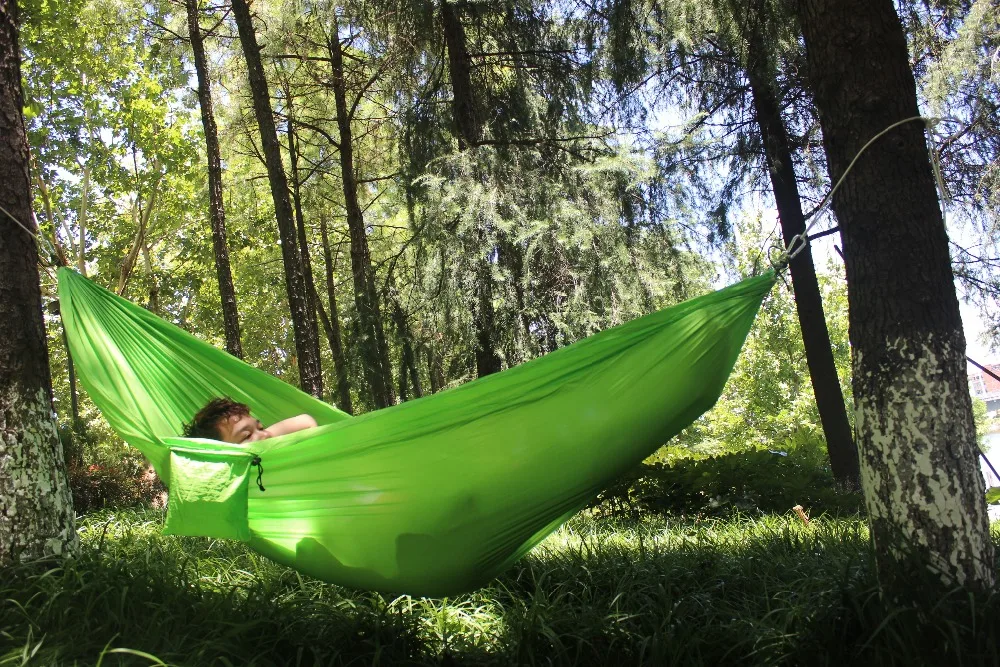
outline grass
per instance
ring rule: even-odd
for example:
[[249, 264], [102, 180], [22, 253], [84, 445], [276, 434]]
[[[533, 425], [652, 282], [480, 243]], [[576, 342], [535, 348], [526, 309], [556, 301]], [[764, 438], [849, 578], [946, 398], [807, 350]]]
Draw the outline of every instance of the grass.
[[5, 570], [0, 585], [0, 666], [17, 665], [640, 665], [695, 665], [1000, 664], [1000, 604], [996, 596], [976, 600], [957, 593], [940, 601], [931, 612], [889, 607], [880, 601], [866, 526], [859, 518], [821, 518], [806, 527], [791, 515], [676, 523], [655, 516], [623, 524], [579, 515], [490, 586], [460, 597], [442, 600], [386, 596], [319, 583], [253, 554], [240, 543], [159, 535], [162, 513], [152, 510], [94, 514], [81, 520], [83, 550], [79, 559], [57, 566], [36, 563]]

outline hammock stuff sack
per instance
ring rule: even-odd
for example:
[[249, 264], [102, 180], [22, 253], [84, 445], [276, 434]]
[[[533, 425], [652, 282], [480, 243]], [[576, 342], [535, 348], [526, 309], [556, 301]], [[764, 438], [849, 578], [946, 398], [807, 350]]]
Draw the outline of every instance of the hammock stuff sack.
[[[763, 299], [776, 279], [773, 271], [624, 324], [508, 370], [432, 395], [354, 418], [196, 338], [65, 268], [59, 270], [59, 296], [70, 349], [82, 384], [115, 431], [148, 458], [170, 490], [168, 532], [243, 539], [257, 552], [319, 579], [357, 588], [437, 597], [478, 588], [507, 568], [602, 490], [710, 408], [717, 401]], [[320, 427], [245, 445], [179, 438], [183, 426], [209, 400], [220, 395], [248, 404], [264, 425], [307, 412]]]

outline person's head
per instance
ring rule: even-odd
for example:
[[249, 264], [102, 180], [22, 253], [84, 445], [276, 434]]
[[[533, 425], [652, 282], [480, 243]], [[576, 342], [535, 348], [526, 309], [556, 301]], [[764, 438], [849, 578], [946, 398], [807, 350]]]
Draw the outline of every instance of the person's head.
[[197, 438], [208, 438], [233, 443], [240, 443], [261, 440], [270, 437], [260, 421], [250, 415], [249, 407], [226, 397], [212, 399], [196, 414], [191, 423], [185, 425], [184, 437]]

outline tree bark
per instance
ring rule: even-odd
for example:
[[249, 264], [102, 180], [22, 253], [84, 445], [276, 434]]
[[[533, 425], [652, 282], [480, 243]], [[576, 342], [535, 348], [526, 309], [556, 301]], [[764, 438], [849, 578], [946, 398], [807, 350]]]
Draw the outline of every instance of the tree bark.
[[185, 0], [189, 32], [198, 82], [198, 94], [207, 154], [209, 194], [209, 211], [216, 271], [220, 294], [227, 351], [235, 357], [243, 359], [238, 308], [229, 257], [223, 193], [221, 157], [217, 128], [214, 118], [214, 106], [207, 60], [199, 20], [198, 0]]
[[69, 347], [67, 335], [64, 327], [62, 327], [62, 337], [64, 346], [66, 350], [69, 393], [70, 393], [71, 421], [71, 425], [74, 432], [80, 427], [81, 423], [79, 408], [79, 403], [74, 362]]
[[266, 79], [247, 0], [232, 0], [232, 7], [246, 61], [255, 114], [259, 129], [281, 242], [286, 288], [292, 320], [300, 380], [303, 389], [317, 398], [322, 397], [322, 373], [317, 344], [318, 334], [314, 317], [309, 316], [308, 294], [296, 241], [297, 234], [290, 201], [288, 185], [281, 158], [281, 151], [277, 136]]
[[522, 246], [504, 234], [500, 239], [498, 259], [500, 265], [509, 271], [511, 276], [510, 281], [514, 289], [516, 306], [519, 317], [520, 329], [513, 333], [516, 343], [517, 353], [516, 358], [507, 360], [510, 366], [517, 365], [523, 361], [526, 348], [524, 342], [531, 338], [531, 322], [526, 310], [526, 303], [524, 279], [524, 252]]
[[444, 388], [446, 384], [444, 374], [442, 357], [437, 351], [437, 344], [432, 343], [426, 350], [427, 361], [432, 394], [437, 392]]
[[334, 267], [326, 221], [321, 215], [320, 221], [321, 237], [323, 249], [326, 283], [330, 312], [327, 318], [321, 306], [320, 313], [323, 317], [329, 344], [333, 358], [337, 380], [337, 393], [339, 401], [339, 408], [349, 414], [353, 414], [353, 409], [350, 382], [343, 345], [336, 294], [336, 286], [334, 278]]
[[[881, 580], [894, 597], [915, 598], [920, 591], [911, 577], [923, 570], [945, 589], [956, 585], [980, 591], [992, 587], [995, 574], [966, 373], [965, 342], [953, 279], [947, 235], [941, 216], [921, 122], [912, 120], [897, 127], [866, 150], [835, 195], [832, 203], [841, 227], [848, 284], [857, 432], [861, 462], [861, 475]], [[812, 85], [822, 127], [831, 180], [836, 183], [866, 142], [894, 123], [918, 115], [916, 92], [904, 32], [891, 0], [799, 0], [798, 11], [803, 28]]]
[[159, 171], [159, 163], [154, 158], [153, 169], [158, 172], [156, 177], [151, 186], [145, 207], [140, 210], [141, 194], [137, 193], [136, 200], [132, 205], [132, 217], [136, 232], [132, 245], [122, 263], [116, 293], [120, 296], [125, 296], [127, 286], [139, 254], [145, 247], [146, 236], [151, 215], [156, 203], [159, 182], [163, 175]]
[[68, 377], [68, 387], [70, 398], [70, 429], [67, 437], [62, 439], [65, 463], [69, 467], [82, 465], [83, 457], [81, 436], [84, 431], [84, 425], [80, 417], [75, 368], [61, 311], [60, 303], [57, 299], [49, 307], [51, 314], [59, 316], [61, 338], [66, 355], [66, 362]]
[[[308, 315], [310, 319], [310, 326], [316, 328], [316, 321], [319, 303], [314, 280], [302, 205], [301, 200], [301, 186], [298, 175], [298, 152], [294, 124], [291, 92], [286, 89], [285, 94], [288, 115], [287, 130], [292, 190], [292, 199], [297, 232], [297, 237], [303, 275], [306, 285], [308, 301]], [[318, 330], [315, 340], [315, 356], [320, 359]]]
[[[0, 326], [0, 566], [44, 557], [72, 555], [78, 548], [75, 519], [62, 448], [53, 416], [52, 393], [38, 271], [38, 253], [35, 240], [4, 214], [0, 218]], [[0, 204], [28, 229], [38, 233], [32, 216], [28, 160], [28, 145], [22, 114], [23, 103], [18, 42], [17, 4], [11, 0], [0, 0]]]
[[493, 304], [493, 293], [492, 268], [488, 259], [480, 259], [476, 274], [476, 306], [474, 314], [474, 322], [476, 333], [476, 360], [477, 376], [482, 377], [502, 370], [502, 361], [496, 350], [495, 339], [495, 310]]
[[[86, 249], [86, 234], [88, 219], [88, 211], [91, 176], [91, 170], [86, 155], [84, 160], [80, 202], [77, 219], [78, 227], [77, 270], [83, 276], [87, 276], [85, 255]], [[95, 140], [95, 134], [91, 123], [89, 107], [84, 104], [84, 121], [87, 128], [89, 141], [88, 148], [92, 148]], [[85, 88], [87, 79], [84, 74], [83, 81]]]
[[453, 95], [452, 106], [454, 125], [460, 149], [478, 145], [482, 138], [481, 125], [471, 78], [471, 65], [466, 43], [466, 37], [463, 25], [455, 10], [454, 4], [448, 0], [440, 0], [444, 37], [448, 53], [449, 69]]
[[350, 242], [355, 300], [359, 321], [358, 348], [361, 354], [365, 376], [371, 392], [373, 403], [378, 409], [394, 404], [392, 375], [380, 306], [372, 269], [366, 229], [358, 196], [358, 188], [354, 170], [353, 137], [351, 125], [352, 118], [348, 110], [342, 46], [339, 39], [339, 25], [334, 15], [328, 42], [332, 73], [332, 85], [335, 99], [340, 143], [339, 152]]
[[[453, 96], [452, 107], [455, 133], [461, 150], [479, 145], [483, 138], [483, 123], [471, 77], [471, 66], [465, 30], [454, 4], [448, 0], [440, 0], [444, 39], [448, 53], [449, 73]], [[502, 361], [496, 350], [495, 317], [490, 256], [500, 254], [495, 246], [477, 265], [475, 274], [476, 294], [474, 320], [476, 339], [476, 362], [477, 376], [481, 377], [501, 371]], [[480, 241], [486, 236], [487, 229], [479, 229]], [[485, 173], [480, 176], [484, 181], [489, 178]]]
[[413, 337], [408, 324], [406, 315], [398, 301], [394, 299], [392, 305], [392, 317], [401, 351], [398, 378], [399, 394], [401, 402], [408, 400], [410, 387], [412, 386], [414, 398], [419, 398], [423, 395], [412, 342]]
[[[835, 364], [818, 281], [810, 248], [807, 244], [789, 264], [796, 307], [811, 381], [826, 440], [833, 474], [841, 485], [850, 489], [858, 489], [860, 484], [858, 457]], [[746, 37], [749, 59], [747, 71], [767, 165], [785, 244], [790, 244], [795, 236], [805, 232], [806, 226], [797, 185], [790, 145], [775, 88], [774, 70], [759, 24], [754, 22], [759, 17], [750, 17]]]
[[150, 283], [149, 290], [149, 297], [147, 303], [147, 309], [155, 314], [159, 315], [160, 306], [159, 305], [159, 286], [153, 266], [148, 242], [144, 241], [142, 248], [145, 269]]
[[[56, 254], [56, 259], [61, 266], [68, 266], [69, 261], [64, 248], [61, 243], [57, 233], [57, 225], [51, 201], [51, 197], [45, 182], [39, 173], [33, 160], [29, 165], [29, 169], [35, 169], [34, 179], [37, 186], [38, 192], [41, 197], [46, 218], [51, 228], [51, 238]], [[67, 235], [71, 242], [72, 238]]]

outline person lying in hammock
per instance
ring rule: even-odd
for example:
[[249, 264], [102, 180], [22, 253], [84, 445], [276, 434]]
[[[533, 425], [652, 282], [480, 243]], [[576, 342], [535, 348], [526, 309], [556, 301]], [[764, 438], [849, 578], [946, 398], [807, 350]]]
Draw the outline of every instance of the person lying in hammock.
[[184, 437], [195, 438], [208, 438], [237, 444], [262, 440], [316, 427], [317, 423], [314, 418], [306, 413], [280, 421], [265, 428], [259, 420], [251, 416], [249, 406], [225, 397], [211, 399], [194, 417], [191, 423], [184, 425]]

